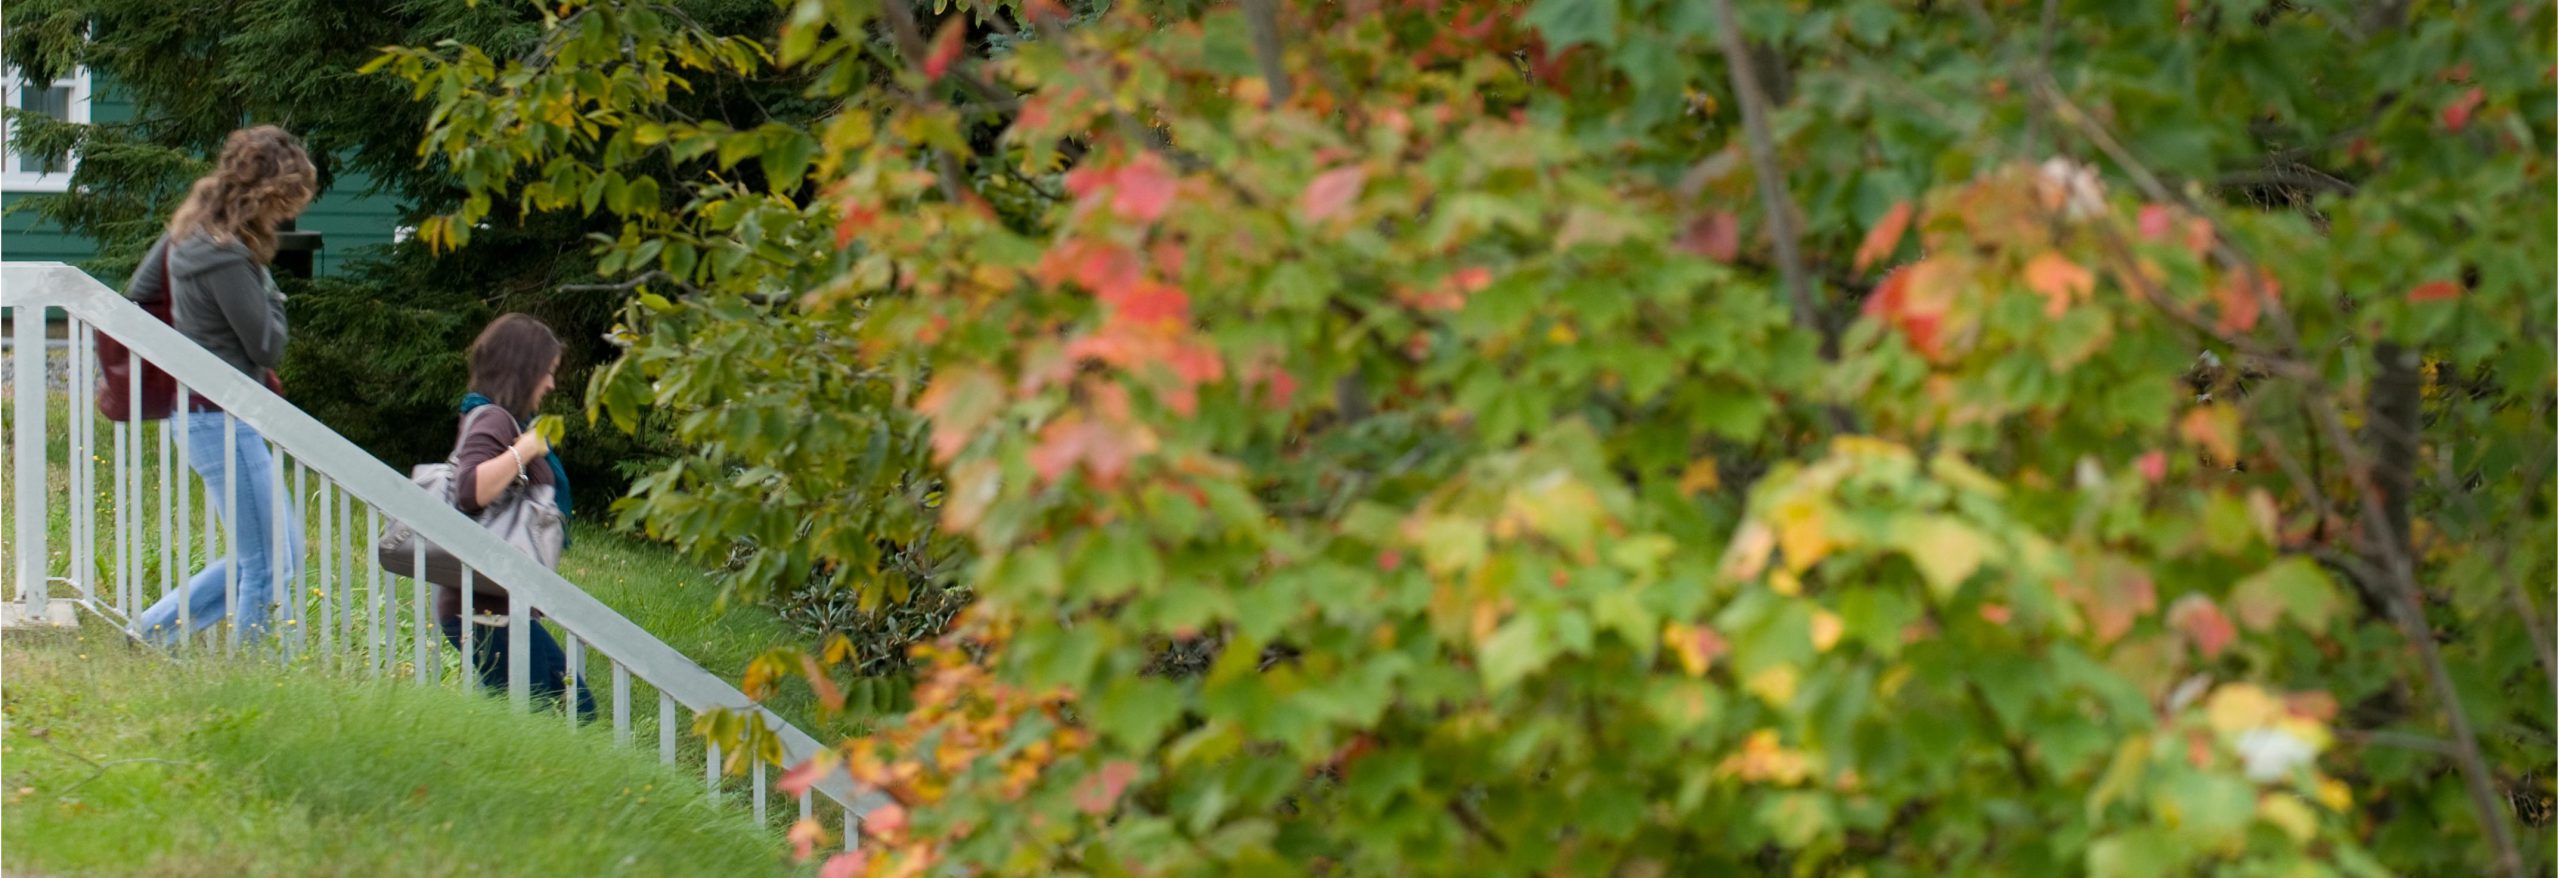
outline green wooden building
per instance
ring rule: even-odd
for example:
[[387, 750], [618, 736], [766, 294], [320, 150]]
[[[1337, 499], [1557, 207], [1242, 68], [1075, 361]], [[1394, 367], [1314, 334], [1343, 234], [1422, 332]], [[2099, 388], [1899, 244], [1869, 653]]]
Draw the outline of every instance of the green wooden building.
[[[398, 207], [389, 197], [365, 195], [371, 182], [352, 173], [338, 175], [331, 190], [322, 194], [296, 222], [297, 230], [321, 234], [320, 247], [312, 260], [317, 274], [336, 274], [366, 250], [390, 244], [398, 233]], [[51, 83], [30, 83], [0, 60], [0, 92], [8, 106], [78, 122], [120, 122], [135, 117], [132, 100], [108, 78], [82, 71]], [[94, 242], [23, 213], [0, 216], [0, 259], [11, 261], [56, 261], [77, 264], [93, 256]], [[54, 165], [0, 149], [0, 207], [11, 205], [32, 194], [65, 192], [76, 157]], [[0, 121], [0, 146], [7, 142], [6, 121]], [[124, 278], [100, 278], [112, 285], [120, 285]]]

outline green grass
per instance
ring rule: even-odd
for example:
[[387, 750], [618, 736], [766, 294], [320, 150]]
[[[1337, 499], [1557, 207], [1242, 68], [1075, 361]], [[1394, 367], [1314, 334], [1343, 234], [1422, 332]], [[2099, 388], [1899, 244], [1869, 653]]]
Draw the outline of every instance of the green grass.
[[[559, 569], [565, 577], [715, 675], [735, 683], [754, 657], [774, 647], [814, 645], [761, 606], [720, 604], [713, 579], [669, 549], [615, 533], [582, 519]], [[332, 493], [324, 526], [319, 480], [298, 484], [290, 468], [286, 476], [305, 519], [306, 573], [296, 589], [304, 652], [296, 661], [358, 678], [380, 674], [395, 680], [415, 680], [414, 583], [385, 575], [376, 581], [361, 504], [354, 506], [342, 530], [335, 521], [347, 495]], [[174, 524], [165, 543], [182, 554], [163, 571], [159, 442], [164, 423], [145, 424], [139, 453], [145, 471], [136, 529], [125, 532], [140, 545], [141, 604], [147, 604], [204, 562], [203, 493], [194, 475], [174, 458], [168, 459], [172, 507], [182, 492], [195, 521]], [[48, 562], [53, 576], [71, 576], [71, 509], [59, 499], [70, 492], [65, 400], [55, 396], [48, 408]], [[112, 491], [113, 423], [98, 423], [96, 476], [101, 493], [95, 526], [102, 539], [95, 555], [99, 603], [113, 606], [117, 568], [113, 536], [118, 533]], [[857, 710], [823, 722], [812, 697], [798, 687], [787, 687], [768, 706], [821, 741], [861, 732], [868, 713]], [[655, 755], [658, 747], [658, 691], [636, 678], [632, 687], [632, 742], [637, 752]], [[588, 732], [609, 741], [611, 664], [592, 650], [585, 652], [585, 678], [599, 705], [599, 724]], [[431, 627], [428, 679], [457, 693], [463, 685], [459, 656]], [[679, 709], [675, 765], [689, 767], [699, 785], [706, 747], [691, 731], [691, 714]], [[393, 640], [389, 651], [346, 650], [349, 642], [370, 642], [376, 598], [391, 602], [381, 621]], [[14, 541], [14, 505], [4, 486], [15, 470], [0, 465], [0, 544]], [[781, 826], [797, 816], [796, 804], [775, 795], [768, 801], [771, 824]], [[893, 705], [887, 686], [855, 687], [856, 704]], [[187, 655], [219, 653], [219, 626], [189, 647]], [[725, 779], [732, 797], [744, 798], [753, 787], [750, 778]], [[77, 584], [57, 581], [51, 593], [65, 598], [81, 594]], [[0, 575], [14, 576], [14, 554], [0, 550]], [[14, 428], [14, 407], [0, 404], [0, 423]], [[333, 564], [321, 570], [322, 547], [334, 545]], [[821, 807], [818, 815], [834, 829], [836, 809]], [[547, 714], [565, 728], [566, 716], [556, 709]], [[602, 509], [604, 498], [587, 498], [591, 508]]]
[[699, 775], [661, 766], [642, 751], [617, 751], [594, 734], [506, 710], [502, 702], [439, 688], [394, 685], [290, 669], [254, 657], [173, 659], [135, 646], [94, 620], [81, 630], [8, 634], [1, 790], [0, 837], [9, 874], [152, 875], [666, 875], [739, 876], [798, 874], [777, 840], [733, 806], [708, 804]]

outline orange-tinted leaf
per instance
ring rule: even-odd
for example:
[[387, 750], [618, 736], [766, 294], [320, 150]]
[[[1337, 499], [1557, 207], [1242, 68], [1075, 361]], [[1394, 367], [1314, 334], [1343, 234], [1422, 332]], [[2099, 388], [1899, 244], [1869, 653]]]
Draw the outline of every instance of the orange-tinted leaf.
[[2026, 283], [2046, 299], [2046, 316], [2059, 319], [2075, 299], [2087, 296], [2094, 287], [2094, 276], [2085, 268], [2056, 252], [2046, 251], [2030, 260], [2024, 271]]
[[1188, 297], [1180, 289], [1161, 283], [1146, 281], [1101, 297], [1112, 309], [1117, 318], [1140, 323], [1155, 323], [1188, 324], [1190, 315]]
[[894, 843], [904, 836], [909, 825], [908, 812], [903, 805], [891, 803], [874, 810], [860, 820], [863, 834]]
[[1320, 222], [1337, 214], [1350, 205], [1360, 194], [1365, 184], [1366, 169], [1357, 165], [1349, 165], [1325, 172], [1312, 181], [1302, 195], [1300, 207], [1303, 216], [1310, 222]]
[[1088, 814], [1099, 815], [1115, 807], [1126, 787], [1137, 777], [1139, 770], [1135, 763], [1127, 760], [1117, 760], [1103, 764], [1095, 774], [1087, 777], [1079, 784], [1076, 794], [1077, 807]]
[[1699, 215], [1689, 219], [1675, 245], [1681, 250], [1728, 264], [1737, 258], [1740, 244], [1738, 220], [1731, 212], [1717, 211]]
[[2234, 271], [2226, 274], [2222, 283], [2215, 287], [2214, 295], [2222, 311], [2218, 324], [2222, 330], [2244, 332], [2253, 329], [2259, 318], [2264, 301], [2278, 295], [2280, 289], [2275, 279], [2261, 270], [2256, 273], [2254, 279], [2248, 272]]
[[1995, 625], [2005, 626], [2013, 619], [2013, 611], [2006, 604], [1996, 603], [1988, 603], [1981, 606], [1978, 611], [1982, 619]]
[[2453, 282], [2444, 280], [2435, 280], [2420, 285], [2407, 293], [2407, 300], [2413, 303], [2456, 299], [2461, 294], [2461, 288]]
[[2167, 206], [2156, 204], [2145, 204], [2138, 211], [2138, 225], [2141, 236], [2146, 240], [2156, 242], [2165, 240], [2172, 228], [2173, 220], [2173, 213]]
[[787, 834], [787, 839], [792, 846], [795, 862], [806, 862], [812, 855], [816, 846], [824, 841], [826, 832], [815, 819], [800, 819], [793, 824]]
[[1713, 662], [1728, 651], [1728, 643], [1719, 633], [1707, 626], [1670, 623], [1665, 625], [1663, 634], [1665, 645], [1672, 650], [1685, 672], [1694, 677], [1703, 676], [1712, 666]]
[[831, 713], [842, 709], [846, 699], [842, 691], [820, 665], [815, 657], [804, 654], [800, 656], [804, 676], [825, 710]]
[[1890, 257], [1898, 247], [1907, 230], [1913, 214], [1913, 206], [1908, 200], [1896, 202], [1869, 231], [1853, 258], [1853, 267], [1862, 272], [1880, 260]]
[[2218, 657], [2237, 636], [2236, 628], [2220, 607], [2202, 594], [2189, 594], [2173, 604], [2168, 615], [2169, 624], [2181, 633], [2207, 658]]
[[833, 770], [836, 760], [835, 751], [821, 749], [810, 759], [786, 771], [776, 782], [776, 789], [787, 795], [796, 797], [806, 792]]
[[963, 46], [963, 18], [955, 16], [942, 26], [936, 36], [923, 63], [924, 71], [929, 79], [939, 79], [946, 74], [954, 62], [960, 57]]
[[820, 870], [818, 878], [854, 878], [861, 875], [868, 869], [870, 854], [869, 848], [833, 855]]
[[2217, 462], [2228, 463], [2236, 460], [2239, 440], [2239, 426], [2236, 411], [2226, 406], [2201, 406], [2190, 410], [2179, 422], [2179, 431], [2183, 438], [2207, 450]]
[[2466, 127], [2474, 113], [2485, 100], [2485, 92], [2481, 87], [2475, 86], [2468, 89], [2442, 110], [2441, 120], [2448, 131], [2459, 132]]

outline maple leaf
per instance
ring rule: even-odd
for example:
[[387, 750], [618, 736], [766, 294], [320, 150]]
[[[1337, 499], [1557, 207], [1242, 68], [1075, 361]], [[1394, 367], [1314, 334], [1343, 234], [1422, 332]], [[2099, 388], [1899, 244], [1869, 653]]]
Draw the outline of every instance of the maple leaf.
[[2184, 635], [2207, 658], [2218, 657], [2237, 636], [2236, 627], [2220, 608], [2203, 594], [2190, 594], [2173, 603], [2168, 614], [2168, 622]]
[[1688, 221], [1675, 245], [1680, 250], [1712, 259], [1719, 262], [1729, 263], [1737, 258], [1740, 244], [1738, 219], [1730, 212], [1717, 211], [1695, 216]]
[[1862, 272], [1873, 264], [1892, 255], [1899, 245], [1907, 230], [1913, 214], [1913, 205], [1908, 200], [1896, 202], [1870, 230], [1853, 257], [1853, 267]]
[[1088, 814], [1099, 815], [1112, 809], [1117, 803], [1125, 789], [1138, 776], [1139, 768], [1135, 763], [1127, 760], [1116, 760], [1103, 764], [1095, 774], [1087, 776], [1079, 785], [1076, 792], [1076, 803], [1078, 808]]
[[2482, 87], [2475, 86], [2468, 89], [2441, 111], [2441, 120], [2446, 129], [2453, 132], [2459, 132], [2466, 127], [2472, 116], [2485, 99], [2485, 93]]
[[2181, 418], [2178, 429], [2181, 436], [2190, 442], [2203, 447], [2219, 462], [2229, 462], [2237, 459], [2239, 436], [2239, 426], [2236, 414], [2230, 408], [2221, 406], [2201, 406], [2191, 410]]
[[786, 837], [793, 849], [794, 862], [806, 862], [812, 855], [816, 846], [824, 841], [826, 832], [815, 819], [802, 819], [795, 822], [789, 830]]
[[819, 878], [855, 878], [868, 870], [871, 851], [866, 849], [833, 855], [819, 871]]
[[2137, 470], [2147, 482], [2154, 484], [2161, 482], [2167, 474], [2167, 460], [2164, 452], [2154, 450], [2145, 453], [2138, 457], [2136, 463]]
[[924, 72], [929, 80], [938, 80], [944, 76], [961, 54], [963, 47], [963, 18], [954, 17], [942, 26], [936, 36], [923, 63]]
[[1119, 170], [1116, 176], [1116, 192], [1111, 204], [1115, 211], [1138, 222], [1152, 223], [1163, 216], [1170, 207], [1176, 194], [1178, 179], [1160, 158], [1151, 153], [1142, 153], [1137, 159]]
[[2094, 277], [2087, 269], [2054, 251], [2046, 251], [2030, 260], [2024, 271], [2027, 285], [2046, 298], [2046, 317], [2061, 318], [2073, 300], [2087, 295], [2094, 287]]
[[2435, 280], [2420, 285], [2407, 293], [2407, 300], [2413, 303], [2456, 299], [2461, 293], [2461, 288], [2453, 282], [2444, 280]]
[[860, 818], [861, 830], [864, 834], [893, 843], [901, 839], [909, 826], [909, 814], [903, 805], [892, 803], [881, 807]]
[[1100, 296], [1110, 306], [1115, 318], [1145, 324], [1156, 323], [1187, 324], [1190, 318], [1189, 299], [1179, 288], [1147, 280]]
[[1676, 623], [1666, 623], [1663, 633], [1665, 645], [1673, 651], [1684, 671], [1692, 677], [1702, 677], [1712, 666], [1713, 662], [1728, 651], [1728, 643], [1719, 633], [1707, 626]]
[[2215, 297], [2222, 310], [2218, 325], [2222, 330], [2245, 332], [2253, 329], [2259, 318], [2264, 301], [2276, 297], [2280, 288], [2275, 280], [2262, 269], [2253, 274], [2240, 271], [2229, 272], [2214, 290]]
[[1320, 222], [1337, 214], [1350, 205], [1361, 193], [1365, 184], [1366, 169], [1358, 165], [1347, 165], [1318, 175], [1303, 192], [1300, 202], [1301, 214], [1310, 222]]

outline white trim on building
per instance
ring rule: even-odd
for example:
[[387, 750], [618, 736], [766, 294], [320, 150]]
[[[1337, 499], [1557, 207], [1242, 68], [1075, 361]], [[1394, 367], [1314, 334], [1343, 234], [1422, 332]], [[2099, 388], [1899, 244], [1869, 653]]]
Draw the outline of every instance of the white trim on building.
[[[80, 68], [40, 89], [25, 80], [16, 68], [0, 62], [0, 98], [8, 107], [45, 113], [75, 123], [85, 124], [91, 121], [93, 78], [89, 71]], [[68, 190], [77, 155], [66, 156], [61, 162], [51, 167], [7, 149], [0, 149], [0, 192], [60, 192]], [[5, 118], [0, 118], [0, 146], [4, 146], [14, 134]]]

